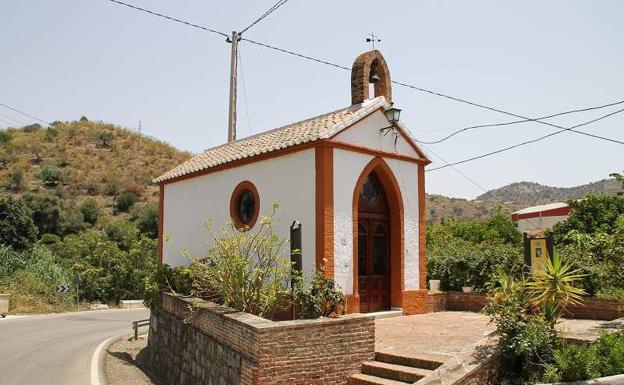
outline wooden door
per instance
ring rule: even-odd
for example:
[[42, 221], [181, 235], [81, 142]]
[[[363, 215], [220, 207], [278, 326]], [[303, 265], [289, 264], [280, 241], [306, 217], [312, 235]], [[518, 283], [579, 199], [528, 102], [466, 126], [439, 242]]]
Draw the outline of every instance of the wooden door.
[[381, 185], [375, 175], [371, 173], [362, 190], [368, 195], [361, 194], [358, 212], [358, 289], [360, 297], [360, 312], [382, 311], [390, 309], [390, 234], [389, 217], [387, 201]]

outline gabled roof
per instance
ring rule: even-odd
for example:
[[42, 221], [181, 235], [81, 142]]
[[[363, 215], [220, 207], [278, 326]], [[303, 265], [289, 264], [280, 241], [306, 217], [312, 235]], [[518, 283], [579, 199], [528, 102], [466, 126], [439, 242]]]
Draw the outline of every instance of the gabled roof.
[[[301, 121], [208, 149], [154, 179], [153, 183], [158, 183], [235, 161], [322, 139], [327, 139], [381, 108], [388, 108], [389, 104], [384, 97], [380, 96], [366, 101], [361, 104], [355, 105]], [[399, 124], [400, 128], [405, 131], [404, 127]], [[409, 136], [409, 140], [413, 143], [413, 139]], [[410, 135], [406, 131], [404, 135]]]
[[561, 202], [556, 202], [556, 203], [534, 206], [526, 208], [514, 212], [511, 214], [525, 214], [543, 212], [555, 209], [566, 208], [568, 207], [568, 204]]

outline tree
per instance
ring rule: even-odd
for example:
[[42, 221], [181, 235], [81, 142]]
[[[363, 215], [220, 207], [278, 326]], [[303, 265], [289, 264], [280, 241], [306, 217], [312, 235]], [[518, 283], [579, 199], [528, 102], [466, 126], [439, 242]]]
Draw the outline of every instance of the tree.
[[11, 184], [11, 188], [16, 192], [14, 193], [19, 193], [22, 189], [24, 186], [24, 173], [22, 169], [18, 167], [12, 167], [11, 171], [9, 176]]
[[64, 260], [72, 264], [74, 270], [80, 274], [83, 280], [81, 287], [82, 295], [86, 300], [117, 301], [124, 299], [138, 299], [143, 297], [144, 283], [147, 277], [152, 275], [156, 267], [156, 242], [143, 235], [135, 228], [131, 229], [132, 223], [126, 221], [127, 227], [123, 237], [124, 246], [111, 239], [104, 233], [94, 230], [89, 230], [76, 234], [69, 235], [62, 241], [54, 245], [55, 252]]
[[33, 244], [37, 239], [38, 231], [31, 217], [31, 212], [27, 205], [20, 199], [6, 196], [0, 198], [0, 243], [10, 246], [16, 250], [22, 250], [27, 248]]
[[29, 193], [24, 195], [23, 199], [32, 212], [32, 217], [35, 224], [39, 230], [40, 234], [50, 233], [60, 235], [60, 227], [59, 225], [61, 213], [61, 206], [59, 198], [49, 193]]
[[4, 130], [0, 130], [0, 146], [5, 145], [10, 142], [10, 141], [12, 138], [11, 134], [8, 131]]
[[[624, 191], [624, 174], [614, 173], [610, 174], [610, 176], [614, 178], [619, 182], [622, 184], [622, 188]], [[619, 192], [616, 194], [621, 195], [623, 195], [624, 193], [624, 192]]]
[[113, 139], [114, 137], [112, 132], [103, 131], [99, 133], [98, 133], [96, 137], [96, 144], [98, 147], [105, 148], [111, 148]]
[[552, 231], [556, 241], [561, 242], [570, 231], [576, 230], [582, 233], [591, 234], [601, 232], [608, 234], [614, 234], [616, 219], [624, 213], [624, 196], [601, 196], [590, 194], [586, 198], [568, 202], [571, 208], [572, 213], [566, 220], [557, 224]]
[[140, 208], [137, 214], [136, 223], [137, 226], [142, 232], [147, 234], [150, 238], [154, 239], [158, 237], [159, 217], [159, 207], [157, 202], [153, 202], [145, 205]]
[[67, 174], [62, 170], [55, 166], [51, 165], [44, 165], [41, 169], [38, 175], [43, 182], [46, 186], [55, 186], [62, 182], [64, 182], [67, 178]]
[[137, 202], [138, 198], [136, 194], [131, 192], [126, 191], [119, 194], [116, 199], [115, 203], [115, 207], [117, 212], [126, 212]]
[[80, 232], [86, 229], [87, 225], [85, 223], [84, 217], [80, 210], [72, 209], [61, 212], [60, 227], [62, 235], [75, 234]]
[[100, 214], [100, 210], [95, 199], [89, 198], [82, 202], [82, 203], [79, 207], [79, 209], [82, 214], [85, 221], [86, 222], [92, 225], [95, 225]]

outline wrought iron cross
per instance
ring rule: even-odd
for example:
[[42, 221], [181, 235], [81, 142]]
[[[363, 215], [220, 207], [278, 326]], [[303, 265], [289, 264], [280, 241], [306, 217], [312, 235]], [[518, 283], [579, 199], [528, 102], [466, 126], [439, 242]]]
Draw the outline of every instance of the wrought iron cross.
[[372, 44], [372, 50], [375, 50], [375, 43], [377, 42], [381, 42], [381, 39], [377, 38], [379, 37], [375, 35], [374, 32], [372, 32], [367, 36], [371, 36], [365, 40], [368, 42]]

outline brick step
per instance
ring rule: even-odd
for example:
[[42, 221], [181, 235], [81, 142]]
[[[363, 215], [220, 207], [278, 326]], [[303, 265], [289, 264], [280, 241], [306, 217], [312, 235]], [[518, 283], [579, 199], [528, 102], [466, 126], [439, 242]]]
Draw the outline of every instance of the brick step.
[[351, 376], [348, 383], [350, 385], [405, 385], [406, 383], [404, 382], [388, 379], [370, 375], [357, 373]]
[[441, 359], [437, 359], [421, 357], [415, 357], [401, 356], [390, 353], [382, 352], [375, 352], [375, 360], [380, 362], [397, 365], [405, 366], [414, 368], [418, 368], [430, 370], [434, 370], [438, 368], [443, 363]]
[[365, 374], [408, 383], [413, 383], [428, 375], [433, 371], [430, 370], [400, 365], [376, 361], [369, 362], [364, 362], [362, 366], [362, 373]]

